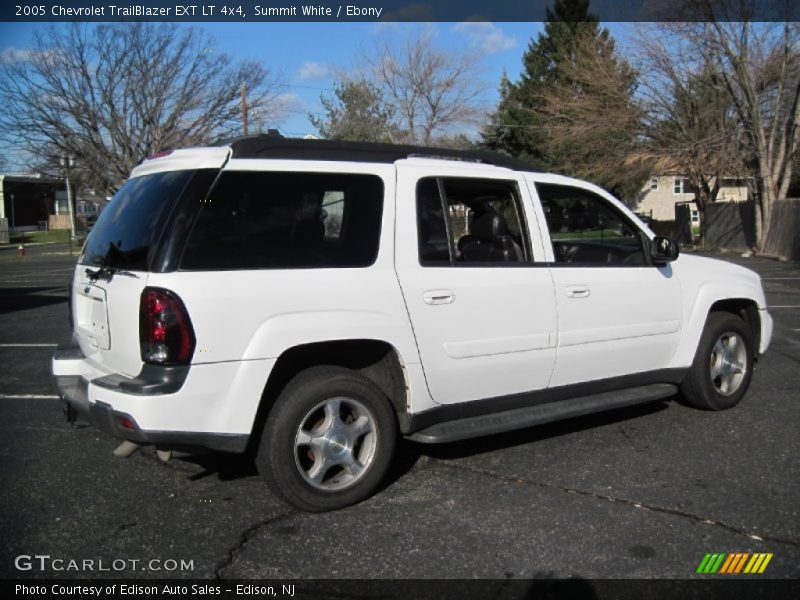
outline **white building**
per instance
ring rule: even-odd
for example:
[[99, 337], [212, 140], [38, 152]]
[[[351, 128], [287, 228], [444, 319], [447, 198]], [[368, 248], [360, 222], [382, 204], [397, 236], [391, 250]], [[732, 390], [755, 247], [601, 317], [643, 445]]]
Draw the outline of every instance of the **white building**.
[[[641, 214], [648, 215], [654, 220], [661, 221], [675, 221], [675, 203], [690, 203], [692, 222], [697, 222], [697, 208], [694, 202], [695, 193], [686, 177], [680, 173], [668, 170], [652, 177], [642, 190], [642, 197], [636, 211]], [[723, 177], [715, 199], [716, 202], [739, 202], [748, 200], [748, 189], [746, 181], [742, 178]]]

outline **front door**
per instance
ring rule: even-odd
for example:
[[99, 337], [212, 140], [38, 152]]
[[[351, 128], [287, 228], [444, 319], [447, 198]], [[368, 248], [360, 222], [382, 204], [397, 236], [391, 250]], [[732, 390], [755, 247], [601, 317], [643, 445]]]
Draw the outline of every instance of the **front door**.
[[559, 319], [558, 358], [550, 386], [555, 387], [577, 383], [657, 371], [669, 363], [679, 341], [682, 315], [681, 288], [669, 265], [658, 267], [651, 265], [644, 250], [645, 235], [622, 210], [607, 198], [590, 190], [574, 186], [537, 182], [535, 187], [543, 208], [552, 246], [551, 269], [555, 287]]

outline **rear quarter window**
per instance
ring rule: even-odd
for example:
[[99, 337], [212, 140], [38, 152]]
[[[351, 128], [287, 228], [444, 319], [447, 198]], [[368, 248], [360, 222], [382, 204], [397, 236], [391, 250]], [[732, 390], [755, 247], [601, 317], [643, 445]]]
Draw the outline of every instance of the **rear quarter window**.
[[87, 240], [80, 259], [81, 264], [145, 271], [148, 270], [152, 256], [168, 217], [185, 187], [196, 171], [169, 171], [130, 179], [123, 185], [100, 215]]
[[179, 266], [184, 270], [214, 270], [363, 267], [371, 265], [377, 257], [383, 204], [383, 182], [378, 176], [363, 174], [327, 174], [303, 172], [231, 172], [224, 172], [207, 198], [203, 199]]

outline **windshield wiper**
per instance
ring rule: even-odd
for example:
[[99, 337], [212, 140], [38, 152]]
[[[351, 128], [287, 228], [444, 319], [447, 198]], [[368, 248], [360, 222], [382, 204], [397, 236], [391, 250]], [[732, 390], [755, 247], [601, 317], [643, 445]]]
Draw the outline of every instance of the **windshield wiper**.
[[100, 279], [103, 279], [110, 282], [115, 275], [119, 275], [136, 278], [140, 278], [137, 274], [132, 272], [123, 270], [116, 267], [102, 266], [95, 270], [87, 268], [85, 272], [90, 281], [95, 282]]
[[124, 270], [119, 266], [114, 266], [109, 263], [116, 262], [111, 260], [112, 256], [127, 264], [126, 266], [130, 266], [131, 262], [127, 254], [112, 242], [109, 242], [107, 253], [102, 258], [98, 269], [94, 270], [87, 268], [85, 272], [88, 278], [94, 282], [101, 278], [109, 282], [115, 274], [137, 278], [139, 276], [129, 271]]
[[110, 282], [116, 272], [112, 268], [104, 266], [102, 266], [96, 270], [93, 270], [89, 268], [86, 269], [85, 273], [90, 280], [90, 281], [95, 282], [100, 279], [103, 279]]

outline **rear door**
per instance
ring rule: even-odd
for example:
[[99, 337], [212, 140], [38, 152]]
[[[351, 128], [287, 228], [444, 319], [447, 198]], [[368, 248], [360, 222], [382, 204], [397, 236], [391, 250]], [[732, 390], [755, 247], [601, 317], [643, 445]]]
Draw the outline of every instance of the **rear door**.
[[453, 166], [436, 161], [412, 160], [398, 162], [396, 268], [412, 323], [431, 397], [440, 405], [511, 395], [547, 387], [555, 361], [556, 307], [552, 281], [544, 260], [540, 238], [528, 228], [534, 217], [524, 181], [513, 171], [477, 165]]

